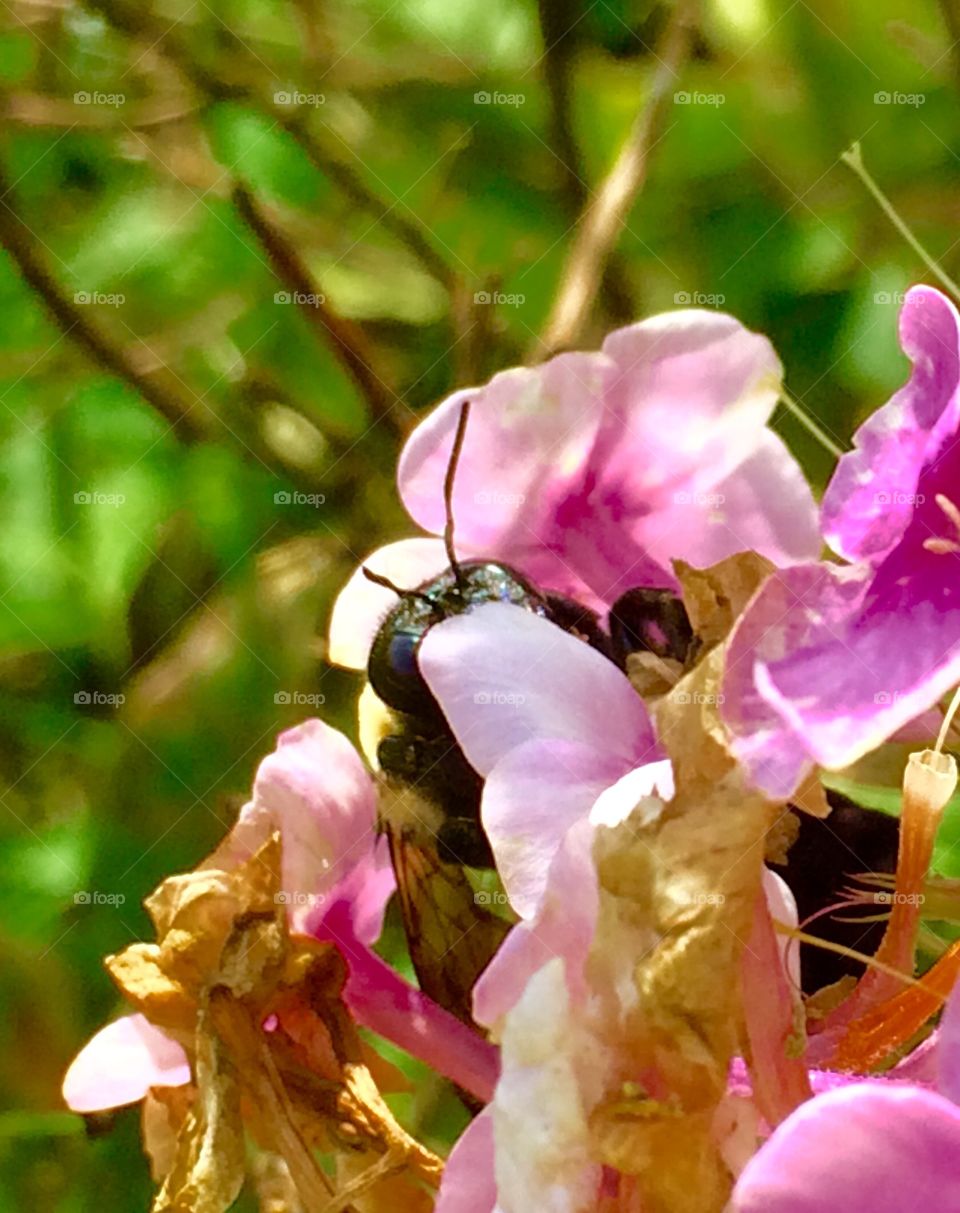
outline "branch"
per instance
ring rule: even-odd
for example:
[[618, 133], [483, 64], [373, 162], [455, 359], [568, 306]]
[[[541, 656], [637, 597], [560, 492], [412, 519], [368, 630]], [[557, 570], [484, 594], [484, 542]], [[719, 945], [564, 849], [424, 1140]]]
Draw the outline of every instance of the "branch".
[[14, 261], [22, 277], [40, 299], [62, 333], [84, 349], [89, 357], [130, 386], [166, 420], [180, 439], [194, 440], [207, 436], [207, 429], [195, 416], [192, 403], [184, 399], [173, 385], [173, 377], [156, 373], [148, 377], [140, 372], [124, 350], [110, 341], [88, 314], [68, 296], [43, 263], [36, 238], [12, 206], [11, 189], [0, 169], [0, 242]]
[[[120, 32], [157, 47], [185, 78], [211, 101], [240, 100], [253, 104], [296, 140], [316, 170], [331, 179], [352, 202], [375, 216], [376, 221], [400, 240], [449, 291], [454, 289], [458, 276], [430, 242], [427, 231], [416, 218], [409, 218], [400, 212], [395, 201], [389, 203], [380, 198], [353, 169], [334, 158], [306, 128], [299, 113], [279, 104], [251, 85], [244, 83], [228, 83], [196, 62], [176, 24], [169, 26], [155, 19], [142, 7], [129, 6], [122, 0], [88, 0], [90, 7], [99, 12]], [[257, 72], [261, 64], [237, 41], [231, 52], [242, 58], [251, 72]]]
[[233, 188], [232, 199], [239, 213], [266, 253], [276, 278], [288, 289], [310, 323], [332, 348], [334, 353], [365, 399], [373, 417], [396, 425], [394, 406], [399, 399], [388, 387], [372, 367], [371, 351], [366, 336], [360, 326], [340, 316], [328, 306], [319, 287], [286, 235], [269, 220], [248, 188], [240, 182]]
[[537, 356], [545, 357], [574, 343], [582, 329], [595, 298], [603, 273], [627, 215], [645, 181], [654, 134], [660, 125], [691, 41], [693, 0], [679, 0], [665, 34], [652, 84], [644, 104], [636, 116], [615, 163], [582, 216], [561, 280], [553, 307], [538, 344]]

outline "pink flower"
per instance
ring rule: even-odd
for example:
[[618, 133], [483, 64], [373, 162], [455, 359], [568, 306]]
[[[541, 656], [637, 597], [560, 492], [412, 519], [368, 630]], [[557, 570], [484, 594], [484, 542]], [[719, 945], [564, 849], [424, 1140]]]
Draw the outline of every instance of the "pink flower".
[[[738, 551], [753, 549], [784, 565], [816, 557], [820, 544], [813, 498], [799, 467], [779, 438], [765, 427], [779, 396], [782, 368], [769, 342], [724, 314], [682, 309], [610, 333], [599, 352], [561, 354], [538, 367], [504, 370], [483, 387], [459, 391], [442, 402], [412, 433], [397, 468], [400, 495], [413, 520], [436, 537], [445, 525], [443, 485], [462, 402], [473, 402], [463, 455], [457, 471], [453, 504], [458, 554], [508, 563], [544, 590], [567, 595], [602, 612], [625, 590], [639, 586], [673, 587], [672, 559], [705, 566]], [[351, 668], [364, 668], [374, 633], [396, 598], [358, 572], [339, 597], [331, 626], [330, 659]], [[412, 589], [449, 564], [441, 540], [420, 538], [389, 544], [363, 562], [395, 583]]]
[[778, 399], [782, 369], [769, 342], [731, 317], [707, 311], [685, 310], [656, 316], [609, 334], [598, 353], [564, 353], [537, 367], [503, 371], [482, 388], [462, 390], [445, 400], [415, 430], [402, 453], [397, 476], [401, 496], [412, 517], [429, 532], [441, 534], [445, 523], [442, 486], [461, 403], [469, 398], [473, 408], [453, 499], [458, 541], [466, 552], [506, 561], [548, 589], [607, 605], [633, 585], [671, 585], [670, 562], [678, 557], [703, 566], [750, 547], [784, 563], [816, 554], [818, 542], [812, 497], [797, 465], [778, 438], [764, 427]]
[[[201, 867], [231, 869], [247, 860], [278, 830], [282, 841], [282, 892], [291, 931], [335, 942], [350, 968], [343, 998], [358, 1022], [411, 1052], [482, 1099], [490, 1098], [499, 1065], [495, 1048], [404, 980], [371, 949], [381, 930], [385, 905], [395, 886], [385, 840], [376, 831], [376, 789], [358, 754], [345, 736], [316, 719], [281, 734], [276, 750], [262, 762], [256, 776], [252, 798], [241, 811], [236, 826]], [[69, 1106], [85, 1111], [115, 1106], [118, 1094], [128, 1103], [143, 1097], [150, 1085], [176, 1085], [190, 1080], [184, 1050], [138, 1015], [104, 1028], [82, 1050], [68, 1072], [63, 1090]]]
[[880, 1079], [839, 1086], [804, 1103], [780, 1125], [739, 1176], [731, 1204], [731, 1213], [837, 1213], [842, 1210], [868, 1210], [872, 1213], [905, 1213], [909, 1210], [951, 1210], [960, 1208], [960, 1049], [960, 992], [953, 992], [938, 1035], [939, 1091]]
[[908, 293], [900, 317], [900, 342], [914, 366], [909, 381], [855, 434], [856, 449], [841, 459], [823, 502], [824, 535], [836, 552], [854, 564], [808, 563], [774, 573], [743, 616], [731, 641], [725, 690], [725, 719], [737, 738], [737, 751], [759, 785], [775, 796], [789, 796], [811, 761], [835, 770], [850, 764], [929, 709], [960, 680], [960, 593], [956, 590], [960, 545], [960, 318], [951, 302], [931, 287], [915, 287]]

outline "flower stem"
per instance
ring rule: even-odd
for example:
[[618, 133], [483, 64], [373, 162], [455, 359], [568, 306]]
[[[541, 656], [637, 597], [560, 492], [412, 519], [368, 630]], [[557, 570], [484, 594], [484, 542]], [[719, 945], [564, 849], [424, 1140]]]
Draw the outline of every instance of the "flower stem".
[[791, 397], [785, 390], [781, 388], [780, 401], [784, 406], [830, 454], [839, 459], [846, 453], [803, 408], [800, 403]]
[[851, 168], [874, 198], [899, 233], [939, 281], [956, 299], [960, 300], [960, 288], [921, 244], [880, 188], [864, 164], [859, 142], [854, 142], [848, 150], [841, 154], [840, 159]]

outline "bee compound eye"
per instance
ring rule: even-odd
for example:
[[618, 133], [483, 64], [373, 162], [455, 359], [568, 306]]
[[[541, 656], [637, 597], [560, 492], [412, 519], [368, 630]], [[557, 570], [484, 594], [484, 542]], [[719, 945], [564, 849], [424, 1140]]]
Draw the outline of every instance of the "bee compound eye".
[[416, 741], [400, 735], [387, 735], [380, 740], [377, 750], [377, 758], [379, 766], [386, 774], [410, 780], [416, 778], [421, 766], [420, 748]]

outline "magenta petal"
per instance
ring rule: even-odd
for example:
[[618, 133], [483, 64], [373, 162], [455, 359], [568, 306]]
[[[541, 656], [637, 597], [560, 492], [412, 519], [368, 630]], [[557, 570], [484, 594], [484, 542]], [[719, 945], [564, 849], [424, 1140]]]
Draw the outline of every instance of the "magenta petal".
[[497, 1213], [497, 1195], [494, 1168], [494, 1128], [491, 1110], [485, 1110], [470, 1123], [454, 1146], [445, 1165], [434, 1213]]
[[652, 729], [646, 709], [624, 675], [610, 661], [582, 641], [538, 616], [513, 605], [493, 603], [435, 625], [427, 634], [420, 649], [420, 668], [471, 764], [485, 777], [506, 753], [527, 741], [540, 738], [577, 741], [623, 763], [623, 771], [656, 757]]
[[737, 1183], [731, 1205], [732, 1213], [904, 1213], [914, 1210], [960, 1210], [960, 1109], [942, 1096], [917, 1088], [864, 1083], [841, 1088], [806, 1102], [776, 1129], [769, 1140], [746, 1166]]
[[[809, 763], [805, 743], [792, 725], [760, 691], [757, 680], [758, 668], [816, 642], [825, 628], [831, 636], [839, 633], [865, 596], [867, 574], [863, 570], [842, 568], [826, 563], [812, 563], [774, 572], [750, 603], [732, 633], [726, 662], [721, 713], [734, 737], [734, 750], [758, 785], [777, 797], [788, 797], [801, 781]], [[807, 690], [831, 694], [832, 677], [823, 688], [811, 683]]]
[[773, 664], [759, 663], [756, 673], [758, 692], [780, 714], [819, 764], [836, 770], [848, 765], [877, 747], [893, 733], [934, 704], [960, 681], [960, 601], [915, 599], [904, 603], [902, 611], [864, 611], [814, 647], [792, 654]]
[[849, 560], [879, 561], [897, 545], [913, 518], [922, 467], [933, 460], [960, 425], [960, 319], [953, 304], [935, 288], [920, 286], [909, 290], [900, 315], [900, 343], [914, 366], [909, 381], [855, 433], [856, 450], [842, 457], [823, 500], [823, 532], [833, 549]]
[[335, 941], [348, 964], [349, 974], [344, 990], [344, 1000], [357, 1022], [400, 1047], [484, 1102], [492, 1100], [499, 1069], [499, 1053], [494, 1045], [404, 980], [395, 970], [369, 949], [350, 937], [348, 924], [339, 923], [331, 916], [325, 922], [329, 937]]
[[145, 1097], [151, 1087], [182, 1086], [191, 1080], [190, 1064], [182, 1047], [138, 1013], [115, 1020], [96, 1033], [73, 1060], [63, 1080], [62, 1093], [67, 1106], [76, 1112], [85, 1113], [109, 1109], [136, 1102]]
[[369, 581], [363, 571], [364, 566], [403, 589], [413, 589], [442, 572], [449, 564], [443, 541], [436, 538], [417, 537], [398, 541], [384, 546], [369, 555], [354, 572], [336, 599], [331, 616], [328, 639], [328, 659], [332, 664], [351, 669], [365, 670], [373, 641], [386, 615], [399, 600], [389, 589]]

